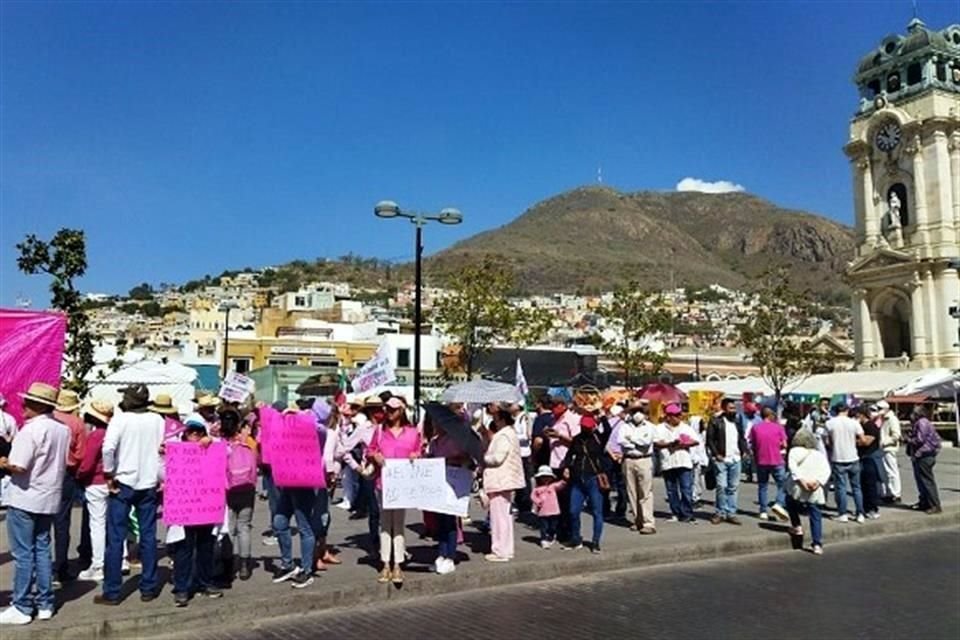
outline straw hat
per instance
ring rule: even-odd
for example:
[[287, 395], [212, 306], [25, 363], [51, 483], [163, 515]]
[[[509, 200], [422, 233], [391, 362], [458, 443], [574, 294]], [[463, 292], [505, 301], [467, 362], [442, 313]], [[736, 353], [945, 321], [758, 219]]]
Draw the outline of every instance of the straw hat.
[[108, 423], [110, 420], [114, 412], [114, 406], [111, 402], [103, 400], [93, 400], [87, 408], [85, 409], [84, 414], [91, 416], [104, 423]]
[[363, 402], [364, 408], [379, 408], [383, 406], [383, 402], [379, 396], [374, 395], [366, 398]]
[[178, 413], [178, 409], [173, 405], [172, 398], [169, 394], [158, 394], [148, 408], [152, 412], [164, 415], [172, 415]]
[[31, 384], [27, 392], [19, 394], [23, 399], [56, 408], [58, 396], [57, 391], [54, 387], [44, 383], [36, 382]]
[[65, 413], [72, 413], [80, 407], [80, 402], [78, 394], [74, 391], [66, 389], [59, 390], [56, 403], [56, 410]]
[[220, 405], [220, 399], [213, 395], [209, 394], [200, 396], [196, 399], [196, 403], [198, 408], [216, 407]]

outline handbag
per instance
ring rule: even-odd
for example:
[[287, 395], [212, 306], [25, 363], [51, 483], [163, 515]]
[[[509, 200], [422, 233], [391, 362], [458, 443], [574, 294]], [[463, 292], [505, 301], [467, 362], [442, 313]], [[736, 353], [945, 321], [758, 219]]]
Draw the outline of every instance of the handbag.
[[716, 468], [711, 460], [702, 470], [703, 474], [705, 488], [708, 490], [716, 490]]
[[[611, 486], [608, 475], [604, 472], [601, 472], [588, 452], [585, 444], [581, 442], [584, 454], [593, 470], [596, 476], [599, 487], [601, 491], [611, 491]], [[594, 438], [599, 445], [601, 443], [594, 432]]]

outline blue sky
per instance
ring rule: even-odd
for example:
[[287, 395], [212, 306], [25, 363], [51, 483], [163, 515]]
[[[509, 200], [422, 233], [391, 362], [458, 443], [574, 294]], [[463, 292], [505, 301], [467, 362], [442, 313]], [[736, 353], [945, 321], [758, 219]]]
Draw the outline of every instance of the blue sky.
[[[64, 225], [87, 231], [90, 267], [80, 286], [86, 291], [125, 292], [138, 282], [178, 281], [235, 268], [354, 253], [391, 259], [412, 257], [412, 228], [373, 217], [372, 204], [387, 197], [412, 210], [459, 206], [466, 220], [459, 228], [430, 227], [425, 234], [428, 253], [479, 231], [504, 224], [540, 199], [595, 180], [601, 165], [605, 183], [626, 190], [672, 190], [681, 179], [729, 180], [783, 206], [804, 208], [851, 224], [850, 170], [841, 150], [857, 98], [851, 79], [857, 60], [890, 32], [903, 32], [912, 14], [911, 2], [495, 3], [349, 3], [3, 2], [0, 6], [0, 304], [9, 305], [21, 294], [46, 304], [46, 279], [18, 274], [14, 246], [28, 232], [48, 237]], [[920, 1], [920, 16], [933, 28], [960, 21], [960, 2]]]

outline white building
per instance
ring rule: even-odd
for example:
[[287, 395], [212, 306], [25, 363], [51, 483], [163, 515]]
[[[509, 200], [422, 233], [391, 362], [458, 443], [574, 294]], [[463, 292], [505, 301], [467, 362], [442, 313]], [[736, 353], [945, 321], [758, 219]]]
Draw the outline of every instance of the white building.
[[935, 32], [915, 18], [908, 27], [906, 35], [889, 35], [860, 62], [855, 79], [861, 95], [860, 108], [850, 125], [850, 139], [844, 149], [852, 163], [858, 253], [846, 272], [852, 286], [856, 361], [860, 367], [906, 366], [960, 368], [957, 320], [948, 313], [960, 297], [958, 262], [960, 255], [960, 24]]

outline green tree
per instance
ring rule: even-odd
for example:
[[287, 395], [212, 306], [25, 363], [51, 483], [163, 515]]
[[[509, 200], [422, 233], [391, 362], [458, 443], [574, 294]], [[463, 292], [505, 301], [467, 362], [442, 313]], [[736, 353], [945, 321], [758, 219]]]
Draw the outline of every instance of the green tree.
[[154, 291], [152, 287], [149, 283], [142, 283], [134, 287], [128, 292], [128, 297], [133, 300], [152, 300], [154, 295]]
[[641, 289], [637, 282], [630, 282], [614, 291], [612, 300], [598, 308], [598, 315], [605, 320], [605, 327], [614, 331], [614, 337], [603, 341], [603, 349], [624, 371], [625, 385], [629, 388], [637, 375], [641, 377], [655, 375], [660, 372], [668, 357], [666, 352], [652, 349], [650, 342], [652, 337], [667, 330], [671, 320], [670, 314], [662, 309], [660, 297], [651, 299], [651, 295]]
[[18, 268], [25, 274], [32, 275], [43, 273], [51, 277], [52, 306], [66, 314], [68, 320], [67, 339], [64, 351], [65, 371], [62, 385], [84, 395], [88, 388], [86, 377], [93, 367], [94, 338], [89, 328], [89, 319], [84, 310], [80, 294], [75, 285], [75, 279], [82, 277], [87, 267], [84, 231], [63, 228], [59, 230], [49, 242], [42, 241], [33, 234], [28, 235], [23, 242], [16, 244], [19, 255], [17, 261]]
[[797, 335], [797, 312], [811, 296], [810, 292], [798, 293], [792, 290], [787, 269], [780, 268], [765, 273], [758, 291], [753, 315], [738, 328], [738, 343], [749, 351], [752, 363], [759, 368], [761, 377], [773, 389], [778, 405], [784, 389], [789, 385], [796, 384], [815, 372], [830, 369], [832, 365], [832, 356], [817, 351], [811, 347], [811, 340]]
[[513, 325], [514, 313], [507, 300], [514, 286], [514, 273], [489, 257], [480, 262], [468, 265], [461, 269], [448, 294], [439, 298], [434, 307], [434, 318], [437, 325], [457, 342], [461, 349], [461, 360], [468, 377], [472, 375], [478, 356], [491, 350], [495, 343], [509, 333]]

